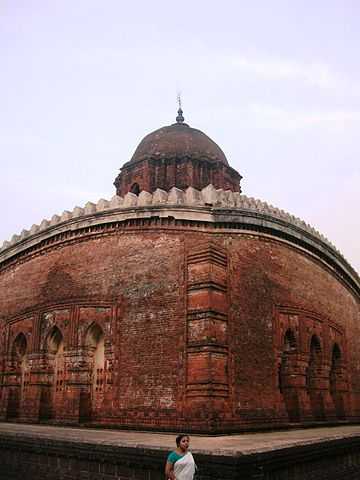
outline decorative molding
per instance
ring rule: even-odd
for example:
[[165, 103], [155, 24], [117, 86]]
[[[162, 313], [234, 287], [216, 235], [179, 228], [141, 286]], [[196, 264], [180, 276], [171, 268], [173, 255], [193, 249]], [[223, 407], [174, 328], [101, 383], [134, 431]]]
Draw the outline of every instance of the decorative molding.
[[257, 230], [280, 231], [289, 238], [295, 238], [299, 241], [309, 245], [327, 255], [351, 277], [353, 283], [360, 289], [360, 280], [358, 274], [348, 263], [334, 245], [315, 229], [300, 219], [265, 202], [228, 190], [216, 189], [211, 184], [200, 191], [190, 187], [183, 191], [175, 187], [168, 192], [158, 189], [152, 194], [143, 190], [138, 196], [132, 193], [126, 194], [124, 198], [114, 195], [111, 200], [100, 199], [96, 205], [88, 201], [83, 208], [76, 206], [72, 212], [65, 211], [60, 215], [53, 215], [51, 220], [44, 219], [39, 225], [33, 225], [30, 230], [23, 230], [20, 235], [13, 235], [10, 241], [5, 241], [0, 249], [0, 263], [46, 239], [65, 232], [107, 223], [158, 216], [163, 218], [167, 216], [180, 220], [187, 220], [213, 223], [242, 224], [244, 229]]

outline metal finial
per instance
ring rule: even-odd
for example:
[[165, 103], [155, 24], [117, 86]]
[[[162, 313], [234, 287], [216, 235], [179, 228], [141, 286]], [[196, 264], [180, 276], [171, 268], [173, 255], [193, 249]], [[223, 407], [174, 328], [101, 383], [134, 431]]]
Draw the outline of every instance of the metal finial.
[[181, 98], [181, 94], [179, 93], [178, 92], [177, 99], [179, 107], [178, 110], [178, 114], [176, 118], [176, 122], [179, 123], [183, 123], [184, 121], [182, 106]]

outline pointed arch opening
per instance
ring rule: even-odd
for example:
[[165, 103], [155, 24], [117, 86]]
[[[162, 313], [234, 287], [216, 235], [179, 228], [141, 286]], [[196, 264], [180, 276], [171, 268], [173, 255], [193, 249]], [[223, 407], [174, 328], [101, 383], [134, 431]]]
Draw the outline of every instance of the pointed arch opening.
[[287, 368], [289, 361], [290, 354], [296, 352], [296, 339], [293, 330], [288, 329], [285, 334], [283, 340], [283, 350], [281, 356], [281, 361], [279, 366], [278, 375], [278, 382], [280, 393], [284, 394], [284, 385]]
[[316, 377], [316, 372], [317, 368], [322, 364], [321, 359], [322, 355], [321, 346], [319, 338], [314, 334], [311, 339], [310, 346], [310, 351], [307, 371], [306, 378], [306, 385], [308, 392], [313, 388], [314, 384], [314, 380]]
[[140, 194], [141, 190], [139, 184], [135, 182], [136, 183], [133, 183], [130, 189], [130, 192], [138, 196]]
[[312, 335], [310, 343], [310, 348], [308, 365], [306, 373], [306, 387], [310, 400], [313, 415], [316, 420], [325, 420], [325, 412], [323, 395], [319, 383], [321, 378], [322, 358], [322, 352], [321, 343], [317, 335]]
[[342, 390], [344, 390], [343, 369], [343, 362], [341, 349], [337, 343], [334, 343], [332, 350], [331, 358], [330, 379], [330, 393], [335, 407], [336, 417], [339, 419], [345, 419], [345, 411], [344, 400]]
[[63, 336], [59, 328], [56, 325], [51, 328], [46, 338], [46, 349], [48, 353], [55, 355], [58, 353], [59, 349], [63, 343]]
[[296, 343], [296, 339], [294, 331], [292, 329], [288, 329], [285, 334], [284, 337], [284, 351], [289, 353], [290, 352], [294, 351], [297, 347]]
[[297, 345], [295, 333], [292, 329], [287, 329], [283, 338], [283, 350], [281, 356], [281, 361], [279, 366], [278, 377], [279, 390], [282, 395], [286, 410], [290, 421], [293, 422], [298, 422], [300, 419], [300, 408], [298, 394], [295, 387], [292, 382], [294, 375], [294, 368], [296, 361], [295, 355], [297, 351]]
[[11, 354], [11, 364], [14, 375], [13, 384], [9, 391], [9, 395], [7, 407], [7, 418], [17, 418], [19, 415], [21, 403], [25, 395], [29, 380], [29, 376], [27, 356], [28, 346], [25, 334], [21, 332], [16, 337], [12, 345]]
[[103, 330], [97, 323], [93, 323], [89, 328], [85, 337], [84, 346], [88, 356], [89, 374], [89, 392], [82, 392], [81, 416], [84, 422], [88, 419], [96, 417], [96, 412], [101, 409], [106, 380], [105, 363], [105, 338]]
[[332, 350], [331, 369], [331, 379], [333, 380], [330, 384], [334, 389], [336, 388], [335, 381], [336, 380], [335, 375], [340, 372], [341, 372], [342, 364], [342, 355], [341, 350], [338, 344], [336, 342], [333, 346]]
[[55, 324], [47, 334], [45, 341], [45, 348], [47, 360], [51, 374], [49, 376], [49, 380], [47, 384], [43, 385], [41, 393], [40, 406], [40, 419], [46, 420], [56, 417], [57, 412], [61, 407], [61, 403], [63, 398], [63, 394], [65, 390], [65, 375], [64, 348], [64, 339], [61, 331]]

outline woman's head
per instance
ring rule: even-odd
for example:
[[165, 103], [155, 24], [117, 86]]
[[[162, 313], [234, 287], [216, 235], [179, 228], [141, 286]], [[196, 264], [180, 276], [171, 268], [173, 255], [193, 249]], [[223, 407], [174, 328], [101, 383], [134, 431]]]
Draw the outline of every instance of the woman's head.
[[188, 449], [190, 440], [189, 435], [185, 434], [181, 434], [176, 437], [176, 443], [177, 447], [184, 451], [185, 451]]

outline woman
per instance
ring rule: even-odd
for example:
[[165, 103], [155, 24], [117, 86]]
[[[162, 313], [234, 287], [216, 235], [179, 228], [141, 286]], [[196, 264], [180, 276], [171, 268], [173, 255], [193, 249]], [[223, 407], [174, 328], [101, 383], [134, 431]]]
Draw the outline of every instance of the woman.
[[165, 468], [165, 475], [167, 480], [193, 480], [196, 466], [192, 455], [190, 451], [188, 451], [190, 440], [189, 436], [185, 434], [180, 434], [182, 435], [177, 436], [176, 441], [177, 448], [169, 454], [167, 460]]

